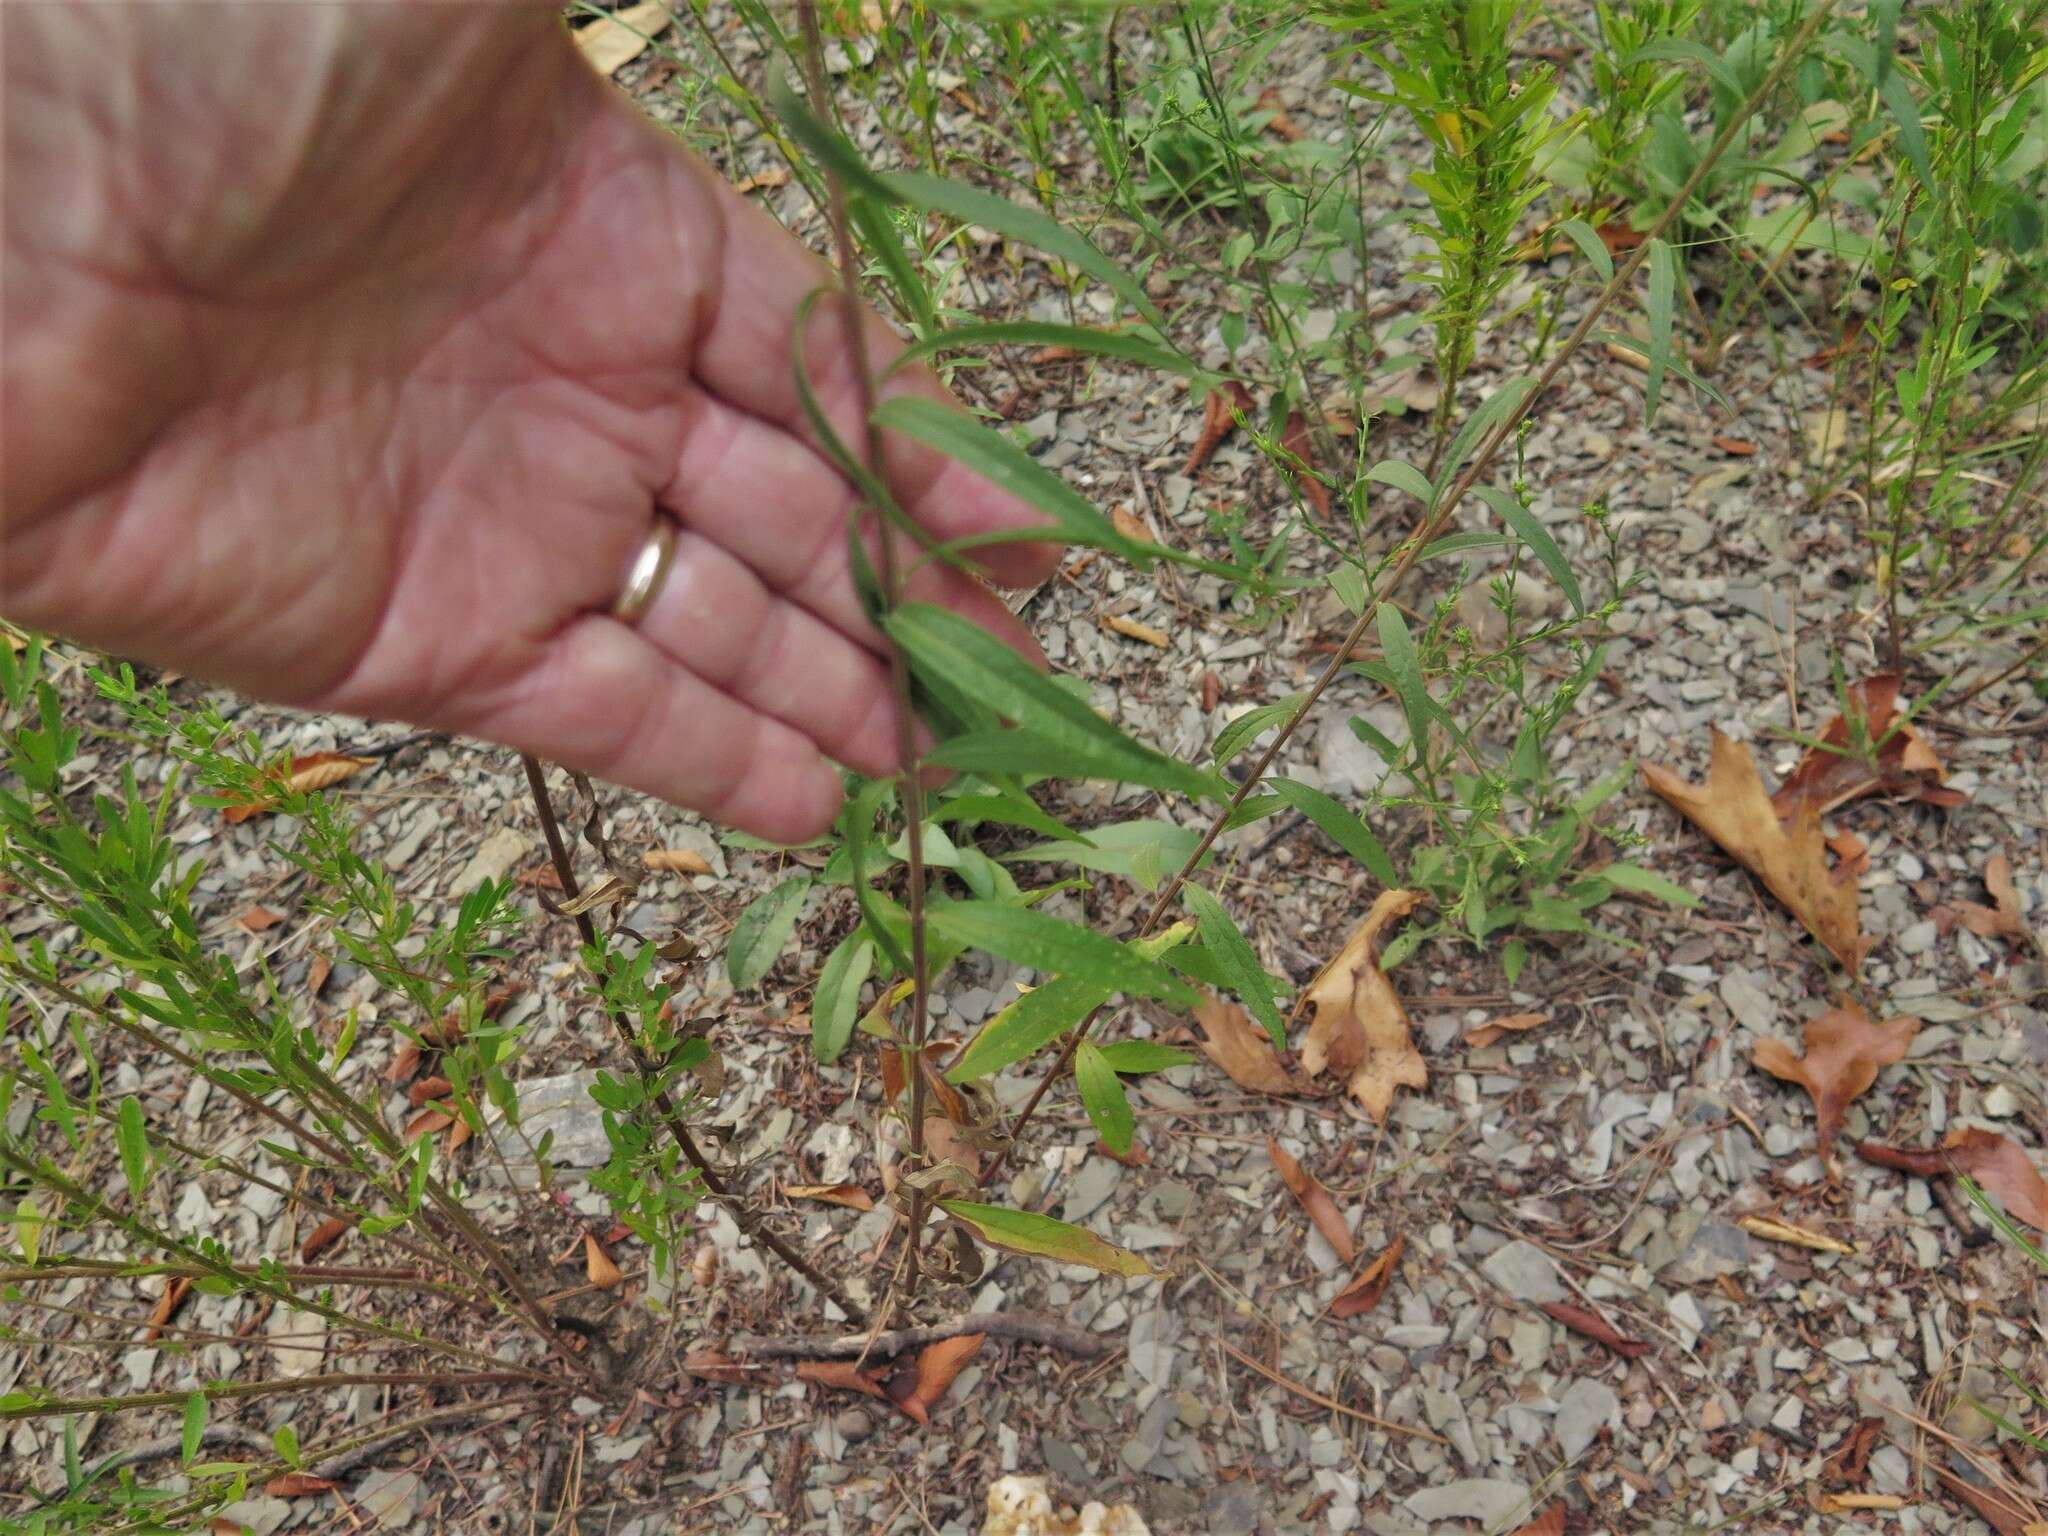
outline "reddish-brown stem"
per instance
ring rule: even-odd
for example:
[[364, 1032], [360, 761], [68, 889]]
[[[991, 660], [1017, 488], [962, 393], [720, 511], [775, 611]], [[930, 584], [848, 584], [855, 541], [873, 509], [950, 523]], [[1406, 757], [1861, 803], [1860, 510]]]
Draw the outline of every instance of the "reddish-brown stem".
[[[629, 1020], [607, 1005], [604, 1010], [643, 1084], [649, 1089], [658, 1116], [709, 1193], [723, 1203], [744, 1235], [769, 1250], [835, 1304], [846, 1316], [860, 1324], [866, 1314], [845, 1292], [766, 1225], [758, 1214], [736, 1196], [710, 1163], [660, 1079], [656, 1066], [643, 1050]], [[529, 754], [520, 758], [563, 895], [573, 901], [580, 893], [571, 858], [560, 830], [540, 762]], [[573, 919], [586, 949], [599, 944], [595, 924], [587, 912], [578, 912]]]
[[[1652, 247], [1677, 218], [1752, 115], [1766, 102], [1833, 10], [1833, 0], [1824, 0], [1789, 42], [1786, 49], [1743, 107], [1731, 118], [1641, 243], [1627, 256], [1516, 407], [1492, 429], [1452, 485], [1407, 540], [1303, 700], [1276, 733], [1221, 812], [1214, 817], [1195, 848], [1163, 887], [1139, 928], [1137, 937], [1150, 935], [1243, 803], [1259, 788], [1266, 773], [1369, 631], [1386, 596], [1395, 590], [1505, 446], [1649, 256]], [[981, 1179], [990, 1182], [1005, 1166], [1051, 1084], [1066, 1075], [1080, 1044], [1087, 1039], [1104, 1010], [1097, 1008], [1070, 1031], [1052, 1070], [1041, 1078], [1011, 1124], [1008, 1137]]]
[[[922, 838], [923, 798], [915, 717], [908, 664], [900, 647], [891, 642], [888, 659], [895, 704], [898, 757], [903, 766], [901, 789], [905, 818], [907, 907], [912, 971], [909, 1156], [913, 1167], [922, 1166], [925, 1150], [925, 1047], [928, 1029], [928, 979], [925, 912], [926, 880]], [[863, 306], [858, 285], [858, 255], [852, 236], [845, 188], [829, 166], [822, 166], [841, 289], [841, 318], [865, 434], [867, 466], [879, 475], [883, 468], [883, 439], [874, 419], [875, 389], [862, 321]], [[805, 47], [806, 80], [813, 111], [829, 116], [822, 41], [815, 0], [799, 0], [798, 14]], [[881, 586], [891, 608], [901, 600], [902, 586], [895, 538], [875, 507]], [[925, 1207], [923, 1193], [915, 1190], [910, 1195], [908, 1253], [903, 1290], [908, 1297], [917, 1294]]]

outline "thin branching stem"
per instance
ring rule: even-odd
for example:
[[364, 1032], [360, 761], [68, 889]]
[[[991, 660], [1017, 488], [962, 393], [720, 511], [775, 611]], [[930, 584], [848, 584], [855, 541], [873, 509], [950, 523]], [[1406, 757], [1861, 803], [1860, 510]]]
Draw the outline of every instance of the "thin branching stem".
[[[1834, 8], [1834, 0], [1823, 0], [1794, 36], [1741, 110], [1728, 121], [1642, 242], [1622, 262], [1519, 403], [1488, 434], [1449, 489], [1398, 549], [1352, 626], [1297, 708], [1281, 725], [1224, 808], [1212, 820], [1193, 851], [1162, 888], [1138, 930], [1138, 937], [1150, 936], [1173, 906], [1182, 888], [1247, 799], [1259, 789], [1266, 774], [1372, 627], [1380, 608], [1451, 519], [1460, 503], [1482, 478], [1539, 399], [1544, 396], [1617, 298], [1626, 291], [1658, 240], [1671, 227], [1751, 117], [1769, 99], [1806, 50]], [[1105, 1010], [1097, 1008], [1070, 1031], [1052, 1070], [1042, 1077], [1011, 1123], [1007, 1138], [982, 1179], [988, 1183], [1007, 1165], [1024, 1131], [1052, 1084], [1067, 1075], [1080, 1044], [1086, 1040]]]

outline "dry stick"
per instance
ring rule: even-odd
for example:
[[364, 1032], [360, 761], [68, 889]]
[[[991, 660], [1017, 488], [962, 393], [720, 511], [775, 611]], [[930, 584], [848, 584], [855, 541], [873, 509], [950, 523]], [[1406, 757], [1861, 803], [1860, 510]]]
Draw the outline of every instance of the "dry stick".
[[[1832, 11], [1834, 0], [1825, 0], [1795, 34], [1774, 67], [1715, 140], [1667, 209], [1616, 271], [1523, 398], [1489, 434], [1448, 491], [1405, 542], [1397, 559], [1299, 706], [1282, 725], [1179, 870], [1165, 884], [1139, 929], [1136, 937], [1150, 936], [1241, 805], [1249, 798], [1373, 624], [1382, 602], [1400, 583], [1516, 431], [1648, 257], [1652, 245], [1675, 220], [1746, 123], [1776, 89]], [[1052, 1084], [1063, 1076], [1104, 1010], [1098, 1008], [1070, 1032], [1053, 1069], [1041, 1079], [1011, 1125], [1007, 1139], [981, 1180], [985, 1185], [1006, 1165], [1022, 1133]]]
[[[856, 1322], [865, 1322], [865, 1312], [834, 1283], [767, 1226], [756, 1212], [735, 1197], [696, 1141], [626, 1019], [606, 1004], [603, 1010], [633, 1062], [637, 1075], [651, 1090], [660, 1118], [709, 1192], [724, 1203], [742, 1232], [777, 1256]], [[572, 861], [563, 840], [539, 760], [522, 753], [521, 760], [550, 855], [565, 897], [573, 902], [580, 893]], [[599, 943], [594, 923], [586, 911], [573, 916], [584, 946], [594, 948]]]
[[1230, 1356], [1275, 1384], [1317, 1405], [1390, 1433], [1428, 1440], [1438, 1444], [1449, 1445], [1449, 1440], [1428, 1430], [1384, 1419], [1321, 1394], [1270, 1367], [1255, 1357], [1235, 1347], [1219, 1335], [1211, 1339]]
[[[926, 1044], [928, 1029], [928, 976], [924, 905], [926, 881], [922, 842], [923, 792], [909, 667], [901, 646], [889, 640], [889, 668], [895, 701], [898, 757], [903, 766], [901, 782], [905, 818], [907, 905], [912, 971], [910, 1159], [913, 1167], [922, 1166], [925, 1152]], [[852, 238], [845, 188], [830, 166], [822, 166], [841, 287], [842, 322], [866, 438], [868, 468], [877, 475], [883, 472], [883, 437], [874, 419], [875, 389], [861, 318], [857, 252]], [[813, 112], [828, 111], [822, 39], [815, 0], [799, 0], [798, 12], [805, 45], [806, 80]], [[891, 609], [903, 599], [895, 539], [879, 506], [876, 513], [881, 584]], [[914, 1297], [919, 1285], [920, 1248], [925, 1216], [924, 1193], [913, 1188], [909, 1203], [908, 1255], [904, 1283], [905, 1294]]]
[[759, 1358], [816, 1360], [858, 1358], [864, 1355], [893, 1356], [937, 1341], [964, 1335], [983, 1334], [1035, 1343], [1086, 1359], [1106, 1355], [1118, 1347], [1113, 1339], [1047, 1316], [1025, 1313], [995, 1312], [967, 1314], [942, 1324], [911, 1327], [875, 1334], [858, 1333], [827, 1336], [732, 1335], [726, 1342], [734, 1352]]

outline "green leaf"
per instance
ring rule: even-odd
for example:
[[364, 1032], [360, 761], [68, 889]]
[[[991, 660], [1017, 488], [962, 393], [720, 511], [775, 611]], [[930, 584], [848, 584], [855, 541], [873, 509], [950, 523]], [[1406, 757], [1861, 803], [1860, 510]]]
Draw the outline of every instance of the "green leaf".
[[1304, 705], [1307, 695], [1301, 693], [1245, 711], [1219, 730], [1212, 747], [1212, 756], [1219, 769], [1243, 752], [1265, 731], [1284, 727]]
[[1114, 939], [1040, 911], [987, 902], [938, 901], [927, 906], [927, 921], [933, 930], [952, 941], [1040, 971], [1083, 978], [1114, 991], [1164, 999], [1189, 1008], [1199, 1003], [1200, 997], [1164, 967], [1145, 959]]
[[[1438, 486], [1447, 490], [1457, 478], [1458, 472], [1486, 435], [1517, 409], [1533, 387], [1535, 381], [1528, 377], [1519, 377], [1507, 382], [1481, 404], [1454, 437], [1439, 470]], [[1441, 490], [1432, 496], [1432, 511], [1436, 498], [1441, 495]]]
[[966, 1223], [986, 1243], [1000, 1250], [1082, 1266], [1127, 1277], [1142, 1278], [1154, 1272], [1137, 1254], [1109, 1243], [1086, 1229], [1033, 1213], [959, 1200], [940, 1200], [937, 1205], [948, 1214]]
[[1581, 589], [1561, 549], [1542, 524], [1515, 495], [1494, 487], [1475, 487], [1475, 493], [1491, 507], [1532, 551], [1570, 603], [1575, 614], [1584, 616], [1585, 606]]
[[1376, 621], [1386, 667], [1402, 702], [1412, 740], [1419, 744], [1426, 742], [1430, 718], [1430, 701], [1419, 656], [1404, 619], [1396, 607], [1385, 603], [1377, 612]]
[[1285, 779], [1274, 779], [1268, 784], [1290, 807], [1304, 815], [1361, 864], [1386, 889], [1399, 888], [1400, 881], [1388, 853], [1366, 824], [1329, 795], [1308, 785]]
[[193, 1391], [188, 1394], [184, 1403], [181, 1448], [181, 1462], [189, 1467], [200, 1448], [208, 1416], [208, 1400], [203, 1392]]
[[1408, 493], [1428, 507], [1435, 500], [1435, 490], [1423, 472], [1408, 462], [1395, 459], [1388, 459], [1375, 464], [1363, 476], [1367, 481], [1385, 484]]
[[1278, 1049], [1286, 1049], [1285, 1027], [1278, 1010], [1268, 978], [1254, 951], [1216, 897], [1205, 889], [1191, 883], [1183, 887], [1183, 896], [1195, 917], [1204, 948], [1218, 963], [1233, 990], [1237, 992], [1253, 1015], [1264, 1025]]
[[148, 1168], [148, 1148], [142, 1110], [136, 1098], [131, 1095], [123, 1099], [118, 1112], [116, 1127], [118, 1147], [124, 1175], [132, 1196], [139, 1201], [146, 1187]]
[[1672, 359], [1672, 330], [1677, 278], [1676, 259], [1669, 245], [1659, 238], [1649, 241], [1647, 313], [1649, 333], [1647, 354], [1648, 366], [1646, 381], [1646, 424], [1654, 422], [1660, 401], [1663, 382]]
[[922, 173], [906, 172], [883, 175], [880, 179], [890, 193], [928, 212], [937, 212], [962, 223], [978, 225], [1030, 246], [1096, 278], [1157, 327], [1164, 329], [1163, 317], [1144, 292], [1142, 286], [1086, 238], [1037, 209], [975, 188]]
[[812, 882], [807, 875], [787, 879], [751, 903], [738, 918], [727, 945], [726, 960], [729, 979], [737, 991], [749, 990], [764, 979], [791, 935]]
[[983, 1078], [1030, 1056], [1065, 1033], [1108, 999], [1112, 990], [1078, 977], [1060, 977], [1022, 994], [983, 1025], [955, 1065], [944, 1074], [948, 1082], [964, 1083]]
[[[1007, 734], [1021, 734], [1020, 749], [1060, 748], [1069, 762], [1085, 765], [1084, 775], [1172, 790], [1197, 798], [1227, 798], [1217, 780], [1135, 741], [1074, 697], [978, 625], [950, 611], [930, 605], [913, 603], [899, 606], [886, 617], [885, 628], [920, 673], [933, 673], [970, 692], [1018, 725], [1020, 733], [979, 733], [947, 743], [931, 757], [958, 767], [986, 767], [994, 745]], [[972, 745], [958, 753], [947, 752], [963, 741]]]
[[1080, 841], [1080, 834], [1039, 807], [1027, 797], [996, 794], [967, 794], [944, 802], [935, 809], [931, 819], [941, 823], [950, 821], [973, 822], [987, 821], [1022, 827], [1061, 841]]
[[872, 420], [885, 430], [912, 439], [948, 457], [1043, 513], [1053, 524], [1043, 532], [1061, 542], [1111, 551], [1137, 563], [1147, 564], [1161, 552], [1159, 546], [1125, 537], [1081, 494], [1007, 438], [988, 430], [962, 411], [917, 395], [896, 395], [876, 407]]
[[1129, 333], [1046, 322], [1023, 321], [963, 325], [929, 335], [899, 354], [890, 365], [891, 373], [910, 362], [944, 352], [1008, 345], [1063, 347], [1087, 354], [1111, 357], [1204, 381], [1214, 375], [1175, 351]]
[[297, 1468], [302, 1464], [299, 1444], [295, 1429], [289, 1424], [277, 1426], [273, 1433], [273, 1443], [283, 1461], [290, 1467]]
[[1040, 843], [999, 855], [1004, 862], [1031, 861], [1070, 863], [1092, 871], [1129, 877], [1148, 892], [1158, 889], [1167, 871], [1181, 867], [1199, 845], [1198, 833], [1165, 820], [1138, 820], [1089, 829], [1086, 844], [1065, 839]]
[[858, 929], [835, 948], [822, 967], [812, 1003], [812, 1028], [814, 1053], [819, 1062], [835, 1062], [844, 1049], [858, 1016], [861, 990], [872, 970], [875, 944], [867, 933]]
[[1095, 1048], [1112, 1070], [1121, 1075], [1137, 1075], [1155, 1072], [1191, 1063], [1198, 1059], [1192, 1052], [1147, 1041], [1123, 1041]]
[[1084, 1040], [1077, 1048], [1073, 1063], [1076, 1084], [1088, 1116], [1105, 1144], [1118, 1155], [1129, 1154], [1135, 1127], [1135, 1117], [1126, 1097], [1121, 1081], [1098, 1047]]
[[867, 879], [867, 849], [877, 808], [894, 791], [890, 780], [869, 780], [850, 796], [840, 816], [857, 907], [867, 928], [896, 974], [908, 975], [912, 970], [911, 960], [880, 913], [880, 899]]
[[1596, 271], [1603, 282], [1610, 281], [1614, 271], [1611, 255], [1598, 233], [1584, 219], [1572, 218], [1560, 222], [1555, 228], [1572, 240]]
[[804, 99], [796, 94], [787, 76], [778, 65], [770, 69], [764, 92], [769, 105], [800, 146], [821, 168], [838, 179], [849, 193], [858, 193], [888, 206], [903, 199], [871, 171], [859, 154], [838, 131], [816, 116]]
[[1473, 549], [1499, 547], [1508, 542], [1503, 535], [1481, 532], [1462, 532], [1444, 537], [1425, 547], [1417, 560], [1426, 560], [1454, 554], [1460, 554]]
[[1652, 871], [1631, 864], [1613, 863], [1590, 872], [1590, 878], [1605, 880], [1617, 888], [1644, 894], [1684, 908], [1697, 907], [1700, 898], [1684, 887]]
[[1502, 953], [1503, 974], [1510, 987], [1515, 986], [1528, 957], [1529, 949], [1526, 941], [1518, 938], [1509, 940]]

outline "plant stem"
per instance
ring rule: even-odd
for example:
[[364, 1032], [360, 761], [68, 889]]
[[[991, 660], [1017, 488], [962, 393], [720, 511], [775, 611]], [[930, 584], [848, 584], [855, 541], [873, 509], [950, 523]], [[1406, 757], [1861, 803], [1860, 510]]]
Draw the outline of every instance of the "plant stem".
[[[892, 640], [887, 650], [895, 703], [897, 743], [905, 821], [907, 898], [911, 967], [910, 1155], [914, 1167], [921, 1166], [925, 1157], [926, 1043], [928, 1028], [928, 977], [925, 908], [927, 882], [921, 835], [925, 809], [908, 659]], [[866, 440], [868, 469], [883, 472], [883, 442], [874, 419], [875, 389], [861, 316], [864, 308], [858, 286], [859, 267], [844, 187], [829, 166], [823, 168], [841, 288], [841, 318]], [[825, 81], [823, 46], [815, 0], [799, 0], [798, 13], [805, 46], [806, 79], [813, 111], [824, 112], [829, 98]], [[902, 578], [897, 559], [896, 540], [877, 508], [877, 542], [881, 584], [890, 608], [902, 600]], [[926, 1204], [922, 1191], [911, 1192], [905, 1295], [916, 1296]]]
[[342, 1373], [260, 1381], [203, 1383], [192, 1389], [127, 1395], [41, 1399], [25, 1405], [0, 1407], [0, 1421], [89, 1412], [112, 1412], [180, 1405], [195, 1391], [210, 1401], [321, 1390], [339, 1386], [369, 1385], [455, 1387], [493, 1385], [530, 1384], [533, 1378], [524, 1372], [501, 1371], [497, 1372], [395, 1372]]
[[[604, 1010], [669, 1133], [710, 1194], [723, 1202], [744, 1235], [764, 1246], [859, 1324], [866, 1315], [838, 1286], [765, 1225], [757, 1213], [734, 1196], [702, 1150], [660, 1078], [656, 1067], [642, 1048], [629, 1021], [605, 1003]], [[522, 753], [521, 761], [552, 861], [565, 896], [572, 900], [580, 894], [572, 861], [565, 846], [539, 760]], [[593, 921], [586, 911], [573, 917], [585, 948], [597, 948], [600, 942]]]
[[[1794, 36], [1752, 96], [1722, 130], [1644, 240], [1623, 261], [1514, 410], [1508, 413], [1482, 442], [1454, 483], [1400, 547], [1387, 572], [1297, 709], [1281, 725], [1224, 808], [1213, 819], [1193, 851], [1162, 888], [1138, 930], [1137, 937], [1150, 936], [1173, 905], [1182, 888], [1244, 802], [1257, 791], [1265, 775], [1371, 628], [1379, 609], [1454, 514], [1458, 505], [1491, 467], [1492, 463], [1647, 259], [1652, 246], [1675, 221], [1748, 120], [1791, 70], [1833, 10], [1835, 0], [1823, 0]], [[1075, 1054], [1102, 1015], [1100, 1007], [1070, 1031], [1053, 1068], [1039, 1081], [1011, 1124], [1005, 1143], [993, 1158], [981, 1182], [988, 1184], [1008, 1163], [1024, 1131], [1052, 1084], [1067, 1074]]]

